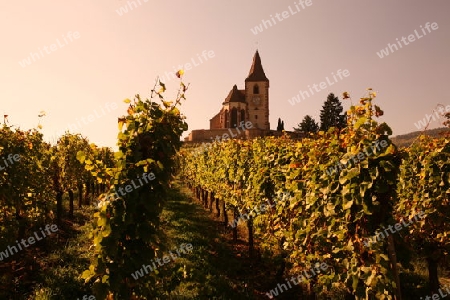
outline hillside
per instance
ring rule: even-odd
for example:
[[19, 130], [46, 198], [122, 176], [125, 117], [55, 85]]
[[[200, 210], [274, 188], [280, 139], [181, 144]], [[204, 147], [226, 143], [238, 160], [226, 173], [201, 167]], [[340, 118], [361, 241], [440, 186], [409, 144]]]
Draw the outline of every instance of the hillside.
[[415, 131], [407, 134], [399, 135], [395, 136], [390, 139], [400, 148], [407, 147], [412, 144], [415, 139], [422, 133], [429, 136], [436, 137], [443, 136], [441, 135], [445, 132], [449, 132], [450, 130], [449, 129], [445, 127], [440, 127], [442, 128], [439, 128], [427, 130], [425, 132], [421, 131]]

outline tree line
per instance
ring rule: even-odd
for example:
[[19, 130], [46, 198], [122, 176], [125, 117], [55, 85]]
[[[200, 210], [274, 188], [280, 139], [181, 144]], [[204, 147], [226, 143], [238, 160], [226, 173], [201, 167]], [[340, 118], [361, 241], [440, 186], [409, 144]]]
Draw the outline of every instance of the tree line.
[[340, 102], [339, 98], [332, 93], [330, 93], [324, 103], [322, 108], [320, 112], [320, 125], [316, 122], [312, 116], [306, 115], [300, 123], [294, 129], [295, 131], [305, 133], [317, 133], [319, 130], [324, 131], [328, 131], [332, 127], [342, 129], [346, 126], [346, 115], [342, 113], [343, 111], [342, 103]]

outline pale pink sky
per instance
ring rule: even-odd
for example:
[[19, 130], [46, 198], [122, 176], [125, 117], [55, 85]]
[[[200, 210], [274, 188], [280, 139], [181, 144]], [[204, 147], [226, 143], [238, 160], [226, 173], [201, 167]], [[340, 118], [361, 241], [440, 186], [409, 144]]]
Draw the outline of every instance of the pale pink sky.
[[[9, 115], [10, 123], [25, 129], [36, 127], [40, 110], [47, 113], [42, 122], [44, 135], [48, 141], [71, 124], [82, 124], [75, 129], [100, 146], [116, 146], [117, 118], [125, 112], [126, 105], [121, 101], [138, 93], [146, 97], [157, 76], [173, 71], [174, 67], [194, 60], [197, 65], [185, 73], [185, 81], [191, 84], [186, 101], [181, 108], [187, 118], [189, 130], [209, 128], [209, 119], [218, 112], [224, 99], [235, 83], [242, 90], [256, 47], [260, 53], [265, 72], [270, 81], [270, 123], [274, 130], [279, 116], [283, 119], [288, 130], [296, 126], [307, 113], [319, 120], [319, 112], [330, 91], [341, 97], [343, 91], [350, 91], [356, 103], [368, 86], [379, 92], [376, 101], [385, 111], [383, 120], [393, 128], [395, 135], [417, 130], [414, 124], [431, 112], [437, 104], [450, 105], [448, 94], [448, 71], [450, 67], [450, 2], [446, 0], [363, 1], [359, 0], [327, 1], [312, 1], [312, 5], [302, 8], [299, 0], [263, 1], [250, 0], [208, 1], [147, 1], [143, 0], [15, 1], [0, 0], [0, 29], [2, 40], [0, 60], [0, 93], [1, 113]], [[350, 75], [292, 106], [287, 100], [312, 86], [331, 78], [339, 69], [348, 70]], [[416, 30], [421, 37], [383, 58], [376, 54], [388, 44], [412, 34]], [[255, 35], [251, 30], [272, 15], [277, 23]], [[427, 22], [438, 24], [438, 28], [424, 35], [422, 29]], [[196, 57], [206, 50], [215, 55], [202, 63]], [[178, 81], [167, 81], [168, 91], [175, 91]], [[116, 12], [133, 2], [137, 5], [133, 10]], [[25, 59], [31, 63], [23, 67], [19, 64]], [[439, 126], [440, 121], [431, 123], [431, 128]], [[30, 52], [36, 53], [33, 61]], [[350, 103], [344, 102], [346, 110]]]

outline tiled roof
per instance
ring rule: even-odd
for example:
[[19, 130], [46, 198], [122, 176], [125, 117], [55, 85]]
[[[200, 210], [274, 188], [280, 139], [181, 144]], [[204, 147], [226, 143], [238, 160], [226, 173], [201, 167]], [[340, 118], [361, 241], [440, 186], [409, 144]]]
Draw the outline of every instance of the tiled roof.
[[265, 74], [261, 63], [261, 59], [258, 51], [257, 50], [254, 56], [252, 65], [248, 76], [245, 81], [248, 82], [248, 81], [252, 82], [259, 81], [269, 81]]
[[234, 85], [232, 90], [229, 93], [224, 102], [226, 103], [231, 102], [244, 102], [245, 104], [245, 91], [243, 90], [238, 90], [236, 85]]

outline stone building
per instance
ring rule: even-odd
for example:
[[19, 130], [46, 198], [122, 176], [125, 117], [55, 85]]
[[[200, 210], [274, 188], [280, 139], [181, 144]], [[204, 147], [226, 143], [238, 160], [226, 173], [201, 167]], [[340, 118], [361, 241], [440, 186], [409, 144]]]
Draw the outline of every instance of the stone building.
[[239, 89], [235, 84], [223, 102], [220, 111], [210, 119], [210, 128], [201, 130], [193, 130], [185, 140], [192, 142], [209, 142], [216, 137], [229, 133], [233, 137], [250, 139], [261, 136], [274, 135], [274, 132], [270, 130], [269, 115], [269, 80], [265, 74], [258, 51], [256, 51], [249, 73], [245, 81], [245, 89]]

